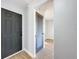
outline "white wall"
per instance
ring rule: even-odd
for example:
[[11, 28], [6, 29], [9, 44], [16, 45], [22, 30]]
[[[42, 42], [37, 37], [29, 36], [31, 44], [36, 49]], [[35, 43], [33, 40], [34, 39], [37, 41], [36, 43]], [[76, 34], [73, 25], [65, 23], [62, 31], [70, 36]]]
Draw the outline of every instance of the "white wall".
[[55, 10], [54, 14], [55, 12], [54, 17], [54, 22], [55, 20], [54, 26], [55, 30], [54, 28], [55, 33], [54, 31], [55, 35], [54, 34], [55, 41], [54, 54], [55, 58], [53, 59], [77, 59], [77, 26], [76, 28], [77, 24], [77, 12], [76, 14], [77, 10], [76, 11], [77, 7], [77, 5], [76, 7], [77, 1], [75, 0], [54, 0], [54, 9], [55, 7], [54, 12]]
[[45, 39], [54, 39], [54, 25], [53, 20], [45, 20]]
[[24, 15], [23, 28], [23, 49], [24, 49], [28, 51], [33, 55], [35, 54], [35, 28], [34, 30], [35, 25], [33, 24], [35, 24], [34, 20], [35, 22], [34, 18], [35, 20], [34, 13], [34, 9], [33, 9], [30, 7], [26, 7], [24, 10]]

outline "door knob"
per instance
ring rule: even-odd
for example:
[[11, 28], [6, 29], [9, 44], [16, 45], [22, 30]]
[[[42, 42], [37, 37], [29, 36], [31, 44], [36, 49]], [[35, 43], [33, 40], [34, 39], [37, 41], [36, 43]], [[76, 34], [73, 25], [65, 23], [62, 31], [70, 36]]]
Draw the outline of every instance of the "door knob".
[[42, 35], [44, 34], [43, 32]]

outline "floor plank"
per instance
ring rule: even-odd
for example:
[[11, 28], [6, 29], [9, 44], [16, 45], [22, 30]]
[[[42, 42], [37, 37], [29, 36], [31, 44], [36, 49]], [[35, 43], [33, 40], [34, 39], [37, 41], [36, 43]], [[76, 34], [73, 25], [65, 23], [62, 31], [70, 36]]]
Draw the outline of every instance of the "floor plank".
[[8, 59], [32, 59], [31, 56], [30, 56], [24, 51], [21, 52], [15, 55]]

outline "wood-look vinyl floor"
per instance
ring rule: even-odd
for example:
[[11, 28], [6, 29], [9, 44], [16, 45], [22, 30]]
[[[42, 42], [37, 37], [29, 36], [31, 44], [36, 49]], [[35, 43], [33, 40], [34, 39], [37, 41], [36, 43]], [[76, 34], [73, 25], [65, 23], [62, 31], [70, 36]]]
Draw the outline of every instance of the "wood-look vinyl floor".
[[38, 52], [36, 58], [31, 58], [31, 56], [30, 56], [24, 51], [23, 51], [19, 53], [14, 56], [13, 56], [10, 58], [8, 59], [54, 59], [54, 44], [52, 40], [48, 39], [47, 39], [45, 43], [47, 44], [45, 44], [45, 48], [44, 48], [40, 51]]
[[25, 51], [23, 51], [15, 55], [8, 59], [32, 59], [32, 57], [28, 55]]

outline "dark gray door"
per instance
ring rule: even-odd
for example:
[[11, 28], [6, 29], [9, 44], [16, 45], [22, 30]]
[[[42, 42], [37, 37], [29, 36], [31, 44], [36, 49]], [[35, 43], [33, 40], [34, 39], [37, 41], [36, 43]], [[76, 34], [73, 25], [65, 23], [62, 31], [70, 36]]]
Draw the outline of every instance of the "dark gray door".
[[36, 52], [39, 52], [43, 47], [43, 16], [39, 15], [41, 14], [36, 13]]
[[18, 14], [8, 10], [1, 8], [1, 50], [2, 54], [0, 55], [2, 55], [2, 59], [18, 51], [22, 49], [22, 15]]

